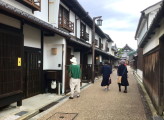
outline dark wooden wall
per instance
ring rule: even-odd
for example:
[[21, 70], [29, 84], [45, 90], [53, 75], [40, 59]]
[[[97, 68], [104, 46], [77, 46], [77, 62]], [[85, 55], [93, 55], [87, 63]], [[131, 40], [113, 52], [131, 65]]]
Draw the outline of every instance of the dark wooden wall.
[[144, 80], [143, 81], [146, 88], [153, 102], [156, 107], [156, 109], [159, 104], [159, 88], [160, 72], [159, 56], [159, 49], [155, 49], [146, 55], [144, 55], [144, 63], [143, 76]]
[[[0, 24], [0, 102], [0, 106], [3, 105], [11, 103], [21, 99], [22, 98], [18, 95], [17, 97], [17, 94], [22, 93], [22, 63], [19, 67], [18, 64], [18, 58], [21, 58], [21, 62], [23, 58], [23, 36], [22, 32], [18, 29], [13, 28], [6, 26], [4, 26]], [[11, 96], [16, 96], [14, 97], [9, 97]], [[3, 98], [3, 101], [1, 101], [2, 100]], [[8, 99], [5, 99], [6, 98]]]
[[28, 50], [27, 47], [26, 47], [24, 55], [25, 56], [24, 59], [24, 76], [23, 85], [24, 93], [24, 97], [30, 97], [38, 94], [41, 93], [41, 72], [42, 74], [41, 65], [42, 64], [41, 57], [41, 52], [37, 50], [31, 48], [31, 50]]
[[159, 83], [160, 87], [159, 89], [160, 93], [159, 94], [160, 98], [160, 102], [159, 100], [161, 108], [159, 109], [160, 113], [162, 109], [164, 112], [164, 36], [163, 34], [159, 41], [160, 51], [159, 56], [160, 54], [159, 58], [160, 56], [159, 61], [160, 59], [160, 79]]
[[138, 53], [137, 62], [137, 69], [140, 69], [142, 72], [143, 68], [143, 48], [138, 48], [137, 55]]

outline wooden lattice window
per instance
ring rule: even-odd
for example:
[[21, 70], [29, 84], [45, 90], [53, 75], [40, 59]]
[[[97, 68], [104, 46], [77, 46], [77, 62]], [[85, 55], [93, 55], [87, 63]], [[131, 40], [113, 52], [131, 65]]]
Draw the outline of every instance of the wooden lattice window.
[[59, 27], [63, 28], [69, 31], [70, 32], [74, 32], [74, 23], [70, 21], [69, 20], [69, 11], [63, 7], [61, 6], [60, 5], [59, 14], [59, 20], [58, 18], [59, 22], [58, 20], [59, 26]]
[[85, 40], [88, 41], [89, 41], [89, 35], [86, 31], [86, 25], [81, 22], [80, 33], [80, 38]]
[[17, 1], [32, 9], [34, 11], [40, 11], [41, 7], [41, 0], [15, 0]]

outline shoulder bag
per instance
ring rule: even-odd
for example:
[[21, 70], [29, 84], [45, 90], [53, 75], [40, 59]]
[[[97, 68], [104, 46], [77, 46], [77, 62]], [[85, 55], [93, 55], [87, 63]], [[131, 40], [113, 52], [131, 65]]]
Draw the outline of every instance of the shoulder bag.
[[121, 83], [122, 77], [125, 72], [126, 68], [125, 68], [123, 72], [122, 76], [118, 76], [117, 81], [117, 83]]

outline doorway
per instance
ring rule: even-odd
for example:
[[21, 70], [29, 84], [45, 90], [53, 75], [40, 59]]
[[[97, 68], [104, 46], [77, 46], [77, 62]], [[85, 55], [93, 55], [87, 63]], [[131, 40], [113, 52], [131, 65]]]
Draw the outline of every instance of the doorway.
[[42, 56], [41, 51], [40, 49], [31, 48], [25, 47], [24, 60], [24, 79], [23, 83], [24, 89], [24, 97], [27, 98], [41, 93], [41, 63], [42, 65], [41, 56]]

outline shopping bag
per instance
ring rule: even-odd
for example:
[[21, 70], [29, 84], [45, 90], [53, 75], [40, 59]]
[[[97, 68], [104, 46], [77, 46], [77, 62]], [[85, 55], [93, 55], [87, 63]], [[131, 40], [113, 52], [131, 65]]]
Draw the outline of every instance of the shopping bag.
[[122, 76], [118, 76], [117, 81], [117, 83], [121, 83]]

